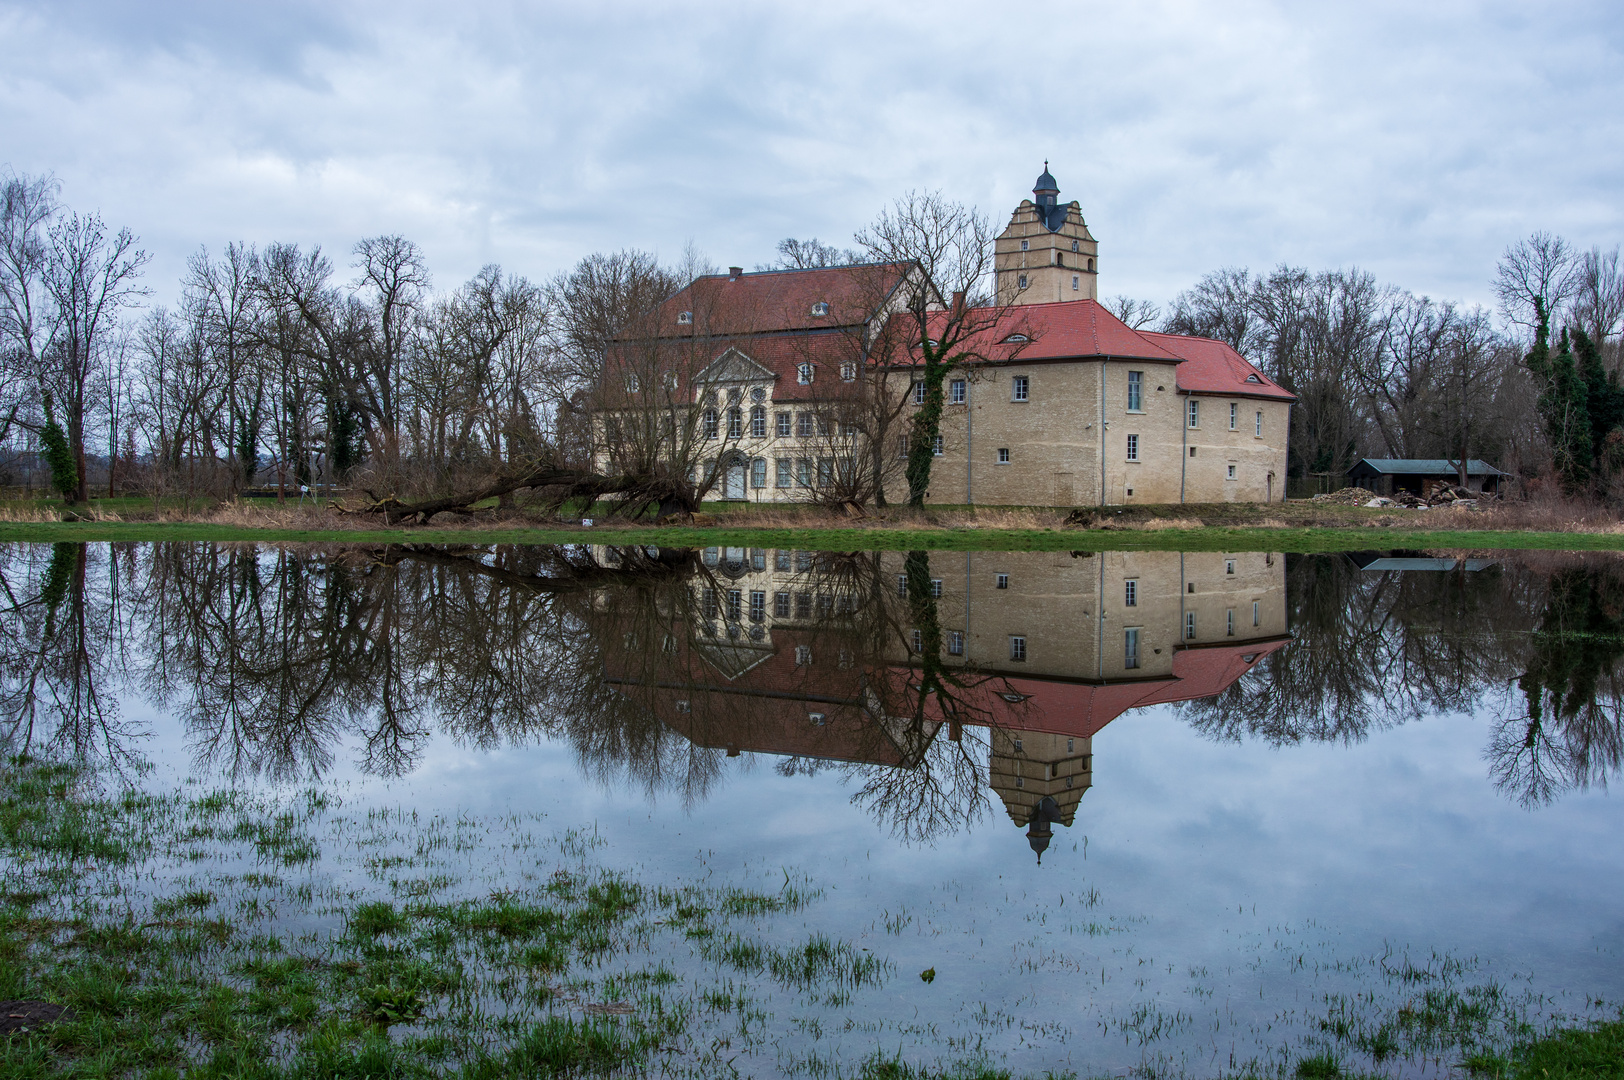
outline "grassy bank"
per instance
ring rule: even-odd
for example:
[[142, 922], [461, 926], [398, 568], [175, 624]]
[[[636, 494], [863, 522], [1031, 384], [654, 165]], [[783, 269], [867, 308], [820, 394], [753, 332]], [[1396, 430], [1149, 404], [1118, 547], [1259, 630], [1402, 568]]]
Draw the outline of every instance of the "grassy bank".
[[514, 527], [309, 528], [205, 522], [0, 522], [0, 542], [129, 541], [302, 542], [476, 544], [655, 544], [678, 547], [727, 545], [810, 550], [934, 550], [1087, 551], [1143, 550], [1324, 552], [1379, 549], [1588, 550], [1624, 550], [1624, 533], [1599, 533], [1469, 529], [1420, 529], [1383, 525], [1355, 527], [1214, 527], [1105, 530], [1063, 528], [1059, 525], [1035, 528], [973, 527], [759, 528], [730, 524], [705, 527], [617, 525], [588, 528], [567, 525]]
[[[341, 513], [313, 505], [280, 507], [260, 501], [188, 506], [125, 497], [71, 509], [43, 500], [0, 502], [0, 541], [155, 541], [166, 540], [295, 542], [541, 544], [586, 542], [680, 546], [732, 545], [825, 550], [1262, 550], [1301, 552], [1376, 549], [1624, 550], [1624, 528], [1612, 517], [1591, 506], [1518, 504], [1490, 510], [1407, 511], [1321, 503], [1188, 505], [1103, 508], [1090, 512], [1083, 526], [1067, 522], [1067, 512], [1049, 508], [931, 507], [921, 511], [894, 506], [855, 521], [814, 507], [732, 503], [708, 509], [689, 523], [665, 526], [614, 517], [606, 507], [578, 508], [570, 518], [527, 508], [489, 509], [470, 519], [441, 516], [429, 527], [386, 527], [374, 516]], [[583, 528], [580, 516], [592, 517], [595, 525]], [[60, 520], [65, 512], [88, 520]]]

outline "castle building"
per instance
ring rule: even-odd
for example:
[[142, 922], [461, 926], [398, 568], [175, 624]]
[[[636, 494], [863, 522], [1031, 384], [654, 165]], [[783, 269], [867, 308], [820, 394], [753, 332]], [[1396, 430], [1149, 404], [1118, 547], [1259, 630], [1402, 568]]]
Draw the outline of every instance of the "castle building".
[[[1222, 341], [1130, 328], [1098, 300], [1099, 252], [1077, 202], [1060, 203], [1058, 182], [1045, 166], [1029, 200], [1022, 200], [995, 244], [995, 303], [973, 311], [977, 324], [948, 377], [926, 501], [938, 504], [1056, 506], [1284, 501], [1290, 414], [1295, 397]], [[626, 415], [645, 413], [647, 431], [661, 408], [697, 416], [704, 466], [718, 477], [710, 498], [773, 502], [804, 501], [877, 461], [887, 499], [901, 502], [908, 494], [898, 461], [907, 457], [910, 419], [925, 398], [906, 351], [878, 361], [872, 347], [893, 326], [908, 325], [915, 355], [920, 335], [912, 319], [891, 323], [922, 285], [918, 268], [896, 263], [748, 273], [739, 268], [696, 280], [663, 305], [643, 373], [627, 375]], [[880, 393], [897, 404], [891, 429], [877, 432], [859, 403], [864, 392]], [[945, 297], [930, 317], [945, 327], [952, 317]]]

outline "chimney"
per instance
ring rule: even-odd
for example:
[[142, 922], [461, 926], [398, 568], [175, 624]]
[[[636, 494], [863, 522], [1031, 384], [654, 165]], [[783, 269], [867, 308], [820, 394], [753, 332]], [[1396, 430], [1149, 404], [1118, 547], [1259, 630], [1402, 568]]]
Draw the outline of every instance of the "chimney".
[[952, 313], [955, 315], [961, 314], [965, 306], [965, 292], [961, 291], [955, 291], [952, 297]]
[[736, 280], [744, 273], [743, 268], [738, 266], [729, 266], [729, 280]]

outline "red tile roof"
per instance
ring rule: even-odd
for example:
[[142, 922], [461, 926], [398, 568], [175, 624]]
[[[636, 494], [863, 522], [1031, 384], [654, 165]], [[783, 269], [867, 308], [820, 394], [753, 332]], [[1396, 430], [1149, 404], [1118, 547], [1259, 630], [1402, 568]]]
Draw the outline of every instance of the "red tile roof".
[[1253, 396], [1293, 402], [1295, 397], [1248, 362], [1230, 346], [1214, 339], [1146, 332], [1140, 331], [1141, 335], [1175, 353], [1184, 360], [1177, 369], [1177, 383], [1180, 388], [1189, 392]]
[[[1223, 342], [1210, 339], [1133, 330], [1096, 300], [1078, 300], [1013, 306], [965, 343], [967, 347], [989, 358], [1029, 361], [1098, 358], [1142, 359], [1177, 363], [1176, 378], [1178, 389], [1190, 393], [1261, 397], [1287, 401], [1296, 399]], [[935, 315], [933, 325], [940, 325], [948, 318], [945, 312]], [[1010, 343], [1011, 334], [1027, 337], [1027, 343]]]
[[[837, 267], [746, 273], [733, 277], [725, 274], [700, 277], [666, 301], [660, 312], [659, 336], [728, 335], [813, 329], [863, 324], [877, 311], [904, 277], [908, 268], [902, 264], [867, 264]], [[829, 314], [813, 315], [813, 306], [820, 303], [829, 303]], [[692, 313], [693, 323], [678, 323], [681, 312]]]

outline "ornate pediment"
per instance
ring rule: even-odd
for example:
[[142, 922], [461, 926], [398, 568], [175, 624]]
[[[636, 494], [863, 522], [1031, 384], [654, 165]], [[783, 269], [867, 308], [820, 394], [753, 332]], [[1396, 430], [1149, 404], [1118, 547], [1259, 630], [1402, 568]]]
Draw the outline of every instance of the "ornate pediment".
[[776, 379], [775, 373], [757, 362], [735, 347], [730, 346], [700, 372], [695, 381], [701, 383], [716, 383], [772, 381]]

